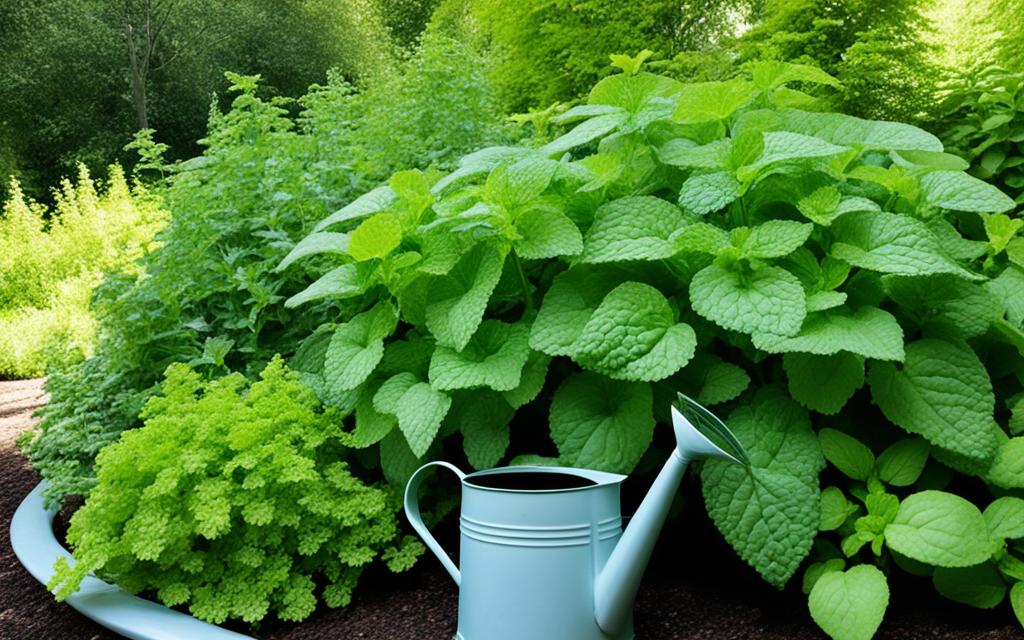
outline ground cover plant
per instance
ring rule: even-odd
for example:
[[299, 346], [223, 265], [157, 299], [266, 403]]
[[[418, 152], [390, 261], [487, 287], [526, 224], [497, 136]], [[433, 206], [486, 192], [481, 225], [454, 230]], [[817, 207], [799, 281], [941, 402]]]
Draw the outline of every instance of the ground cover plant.
[[75, 182], [65, 179], [56, 195], [52, 209], [28, 199], [14, 181], [0, 217], [0, 378], [29, 378], [43, 375], [49, 365], [70, 365], [92, 354], [97, 322], [89, 307], [92, 295], [107, 271], [132, 270], [134, 264], [151, 245], [154, 233], [166, 223], [166, 214], [140, 183], [130, 187], [120, 167], [111, 167], [108, 183], [98, 187], [83, 166]]
[[455, 158], [472, 148], [505, 140], [507, 129], [495, 112], [493, 92], [484, 77], [486, 67], [465, 46], [434, 38], [398, 73], [381, 76], [378, 84], [358, 90], [338, 75], [303, 98], [301, 114], [293, 118], [289, 100], [260, 98], [258, 78], [231, 74], [235, 99], [228, 112], [213, 111], [204, 155], [169, 167], [161, 164], [152, 144], [139, 140], [147, 158], [145, 171], [159, 181], [162, 172], [170, 182], [158, 192], [173, 219], [159, 237], [161, 246], [142, 262], [142, 274], [124, 273], [107, 277], [93, 305], [100, 318], [100, 340], [95, 358], [54, 371], [47, 385], [52, 397], [38, 429], [21, 439], [31, 462], [48, 482], [47, 499], [54, 504], [70, 494], [85, 494], [94, 483], [93, 461], [100, 448], [116, 440], [121, 431], [140, 424], [137, 415], [170, 363], [187, 362], [209, 376], [237, 370], [253, 378], [276, 353], [290, 354], [304, 336], [338, 311], [332, 300], [297, 312], [286, 308], [283, 301], [303, 288], [310, 277], [301, 268], [279, 275], [273, 270], [294, 244], [320, 219], [402, 166], [450, 167]]
[[315, 609], [319, 593], [328, 607], [347, 606], [364, 566], [380, 556], [394, 572], [408, 569], [424, 547], [412, 536], [401, 537], [396, 515], [401, 503], [388, 489], [366, 484], [351, 473], [334, 409], [324, 411], [316, 396], [275, 358], [250, 386], [239, 372], [209, 382], [185, 364], [172, 364], [161, 386], [162, 394], [149, 400], [141, 414], [146, 423], [103, 450], [98, 457], [98, 483], [85, 506], [74, 514], [67, 538], [75, 548], [76, 566], [72, 567], [62, 558], [49, 585], [61, 600], [73, 592], [84, 577], [94, 571], [134, 593], [151, 592], [168, 607], [185, 603], [194, 616], [217, 623], [232, 617], [255, 623], [272, 612], [282, 620], [302, 620]]
[[[421, 461], [447, 450], [480, 469], [507, 461], [570, 465], [630, 473], [641, 461], [676, 389], [691, 394], [723, 415], [751, 453], [751, 470], [709, 461], [700, 469], [707, 512], [734, 549], [768, 582], [781, 588], [801, 569], [814, 621], [836, 639], [870, 638], [889, 604], [888, 573], [905, 571], [930, 577], [939, 594], [977, 607], [995, 607], [1009, 597], [1022, 619], [1022, 407], [1024, 272], [1004, 250], [1019, 230], [1011, 197], [967, 173], [964, 159], [945, 153], [939, 138], [913, 126], [816, 111], [820, 103], [801, 89], [838, 82], [817, 68], [774, 61], [751, 63], [732, 81], [685, 84], [641, 70], [647, 53], [613, 58], [621, 73], [598, 82], [586, 101], [555, 118], [572, 129], [547, 144], [493, 147], [470, 154], [447, 176], [405, 170], [320, 222], [277, 267], [283, 274], [326, 256], [322, 277], [284, 303], [289, 308], [339, 299], [343, 312], [309, 336], [291, 362], [326, 403], [345, 416], [346, 439], [353, 447], [377, 447], [384, 475], [399, 487]], [[549, 443], [509, 444], [540, 415], [549, 417]], [[547, 446], [557, 456], [534, 455]]]

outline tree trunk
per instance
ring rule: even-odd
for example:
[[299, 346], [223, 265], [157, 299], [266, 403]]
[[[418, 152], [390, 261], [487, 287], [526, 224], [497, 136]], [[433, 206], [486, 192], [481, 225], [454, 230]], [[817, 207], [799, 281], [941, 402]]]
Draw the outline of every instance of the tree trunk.
[[130, 80], [132, 96], [137, 116], [138, 126], [140, 130], [149, 128], [146, 101], [146, 80], [145, 73], [140, 64], [139, 58], [132, 26], [130, 24], [126, 26], [126, 36], [128, 48], [130, 67]]

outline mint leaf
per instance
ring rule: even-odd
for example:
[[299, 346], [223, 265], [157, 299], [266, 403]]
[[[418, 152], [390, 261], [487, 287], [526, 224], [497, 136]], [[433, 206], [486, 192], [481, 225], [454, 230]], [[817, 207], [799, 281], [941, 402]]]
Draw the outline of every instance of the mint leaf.
[[715, 362], [706, 371], [700, 392], [696, 398], [699, 403], [705, 405], [714, 405], [734, 399], [742, 393], [750, 384], [750, 378], [744, 369], [734, 364], [726, 362]]
[[390, 213], [379, 213], [365, 220], [351, 233], [348, 247], [349, 253], [356, 261], [363, 261], [386, 256], [401, 243], [403, 236], [403, 230], [397, 215]]
[[742, 181], [745, 174], [752, 176], [759, 170], [770, 165], [785, 161], [827, 157], [840, 154], [848, 150], [848, 147], [832, 144], [820, 138], [787, 131], [770, 131], [763, 134], [764, 147], [762, 153], [753, 163], [743, 167], [739, 171], [739, 176]]
[[983, 514], [992, 536], [998, 538], [1007, 538], [1011, 539], [1024, 538], [1024, 499], [1012, 496], [1005, 496], [995, 500], [984, 510]]
[[808, 606], [813, 620], [834, 640], [871, 640], [882, 621], [889, 601], [889, 590], [885, 576], [876, 566], [863, 564], [852, 567], [846, 571], [835, 571], [826, 573], [819, 578], [810, 592]]
[[649, 285], [633, 282], [626, 282], [613, 289], [603, 300], [587, 321], [572, 347], [574, 359], [586, 368], [619, 380], [633, 380], [654, 381], [667, 377], [685, 365], [693, 356], [696, 345], [696, 337], [692, 328], [684, 323], [676, 323], [674, 314], [668, 302], [660, 292]]
[[990, 609], [1001, 603], [1006, 595], [1006, 585], [998, 569], [989, 561], [974, 566], [953, 568], [938, 567], [933, 574], [933, 584], [937, 592], [951, 600], [979, 608]]
[[725, 169], [732, 149], [732, 140], [728, 138], [711, 142], [703, 145], [697, 145], [691, 141], [684, 138], [676, 138], [668, 141], [659, 149], [658, 155], [662, 163], [683, 168], [700, 169]]
[[903, 331], [894, 317], [883, 310], [873, 307], [863, 307], [852, 313], [844, 307], [809, 314], [798, 333], [789, 336], [775, 335], [771, 332], [754, 333], [753, 340], [755, 347], [770, 353], [801, 352], [828, 355], [845, 351], [869, 358], [881, 360], [904, 360]]
[[485, 197], [490, 201], [512, 210], [531, 202], [537, 198], [546, 190], [559, 166], [558, 162], [543, 158], [524, 158], [513, 163], [498, 165], [489, 175], [485, 185]]
[[543, 387], [551, 358], [545, 354], [531, 350], [521, 373], [520, 382], [515, 388], [502, 392], [503, 397], [514, 409], [531, 402], [538, 395]]
[[964, 172], [940, 170], [928, 173], [921, 178], [919, 184], [927, 202], [931, 205], [951, 210], [975, 212], [1002, 212], [1012, 210], [1016, 205], [1012, 199], [997, 188]]
[[861, 357], [849, 352], [841, 352], [831, 355], [819, 355], [807, 353], [787, 353], [782, 360], [788, 379], [788, 388], [792, 397], [805, 407], [827, 415], [833, 415], [839, 412], [856, 391], [864, 384], [864, 363]]
[[436, 348], [430, 361], [429, 378], [432, 387], [439, 390], [465, 389], [484, 386], [500, 391], [508, 391], [516, 388], [520, 382], [521, 373], [529, 355], [529, 330], [524, 323], [509, 324], [496, 320], [485, 320], [480, 326], [466, 346], [460, 351], [440, 345]]
[[991, 539], [986, 522], [980, 511], [972, 504], [959, 496], [935, 490], [928, 490], [913, 494], [904, 499], [894, 520], [886, 526], [884, 533], [887, 545], [893, 550], [912, 559], [939, 567], [966, 567], [987, 561], [996, 548], [996, 542]]
[[480, 244], [475, 247], [456, 264], [447, 275], [435, 277], [430, 284], [425, 315], [427, 327], [435, 337], [439, 344], [459, 350], [465, 347], [480, 323], [488, 301], [501, 275], [503, 264], [503, 257], [496, 249], [485, 244]]
[[791, 254], [808, 239], [813, 228], [813, 224], [799, 223], [794, 221], [776, 220], [771, 220], [749, 230], [748, 234], [739, 247], [741, 256], [748, 258], [779, 258]]
[[673, 118], [676, 122], [693, 123], [722, 120], [727, 118], [753, 99], [760, 92], [752, 83], [744, 79], [736, 78], [730, 80], [687, 84], [683, 86]]
[[929, 456], [930, 448], [927, 442], [917, 438], [911, 438], [896, 442], [886, 448], [878, 457], [877, 464], [879, 479], [888, 484], [900, 487], [909, 486], [916, 482], [921, 475]]
[[685, 181], [680, 190], [678, 204], [686, 211], [694, 214], [703, 215], [722, 209], [741, 195], [741, 185], [731, 173], [724, 171], [691, 176]]
[[781, 123], [781, 129], [818, 137], [837, 145], [865, 148], [875, 148], [885, 150], [914, 150], [940, 152], [944, 151], [944, 145], [937, 137], [919, 128], [906, 124], [891, 122], [872, 121], [836, 113], [817, 113], [793, 109], [780, 109], [775, 112]]
[[325, 274], [300, 293], [294, 295], [285, 302], [285, 308], [294, 308], [304, 303], [329, 297], [340, 299], [355, 297], [364, 292], [368, 286], [369, 278], [365, 269], [353, 264], [345, 264]]
[[532, 348], [552, 356], [574, 354], [574, 345], [594, 311], [608, 293], [622, 281], [623, 276], [611, 270], [577, 267], [559, 274], [554, 280], [544, 299], [531, 330], [530, 344]]
[[841, 489], [834, 486], [829, 486], [822, 490], [820, 498], [820, 512], [819, 531], [826, 531], [836, 530], [856, 511], [856, 507], [847, 500]]
[[355, 389], [368, 378], [384, 355], [384, 338], [390, 336], [397, 324], [397, 312], [387, 300], [377, 304], [373, 309], [355, 316], [348, 322], [341, 325], [335, 330], [325, 355], [324, 370], [324, 379], [334, 393]]
[[760, 266], [745, 272], [726, 268], [715, 263], [701, 270], [691, 280], [689, 294], [691, 305], [698, 314], [727, 329], [748, 333], [774, 333], [782, 335], [790, 335], [798, 331], [806, 313], [804, 291], [798, 279], [786, 270], [775, 266]]
[[559, 451], [561, 460], [567, 465], [624, 473], [631, 472], [651, 442], [654, 425], [652, 410], [652, 393], [648, 383], [614, 381], [599, 374], [584, 372], [569, 376], [557, 390], [551, 403], [550, 414], [551, 435]]
[[1023, 627], [1024, 625], [1024, 582], [1017, 582], [1012, 587], [1010, 593], [1010, 598], [1013, 610], [1018, 620]]
[[868, 377], [873, 399], [888, 419], [909, 432], [920, 434], [933, 444], [978, 460], [990, 460], [996, 452], [997, 443], [991, 429], [995, 400], [987, 371], [969, 346], [936, 340], [925, 339], [906, 345], [906, 361], [901, 369], [890, 363], [872, 363]]
[[276, 273], [282, 271], [301, 258], [316, 254], [329, 253], [347, 256], [349, 244], [349, 235], [344, 233], [320, 232], [310, 234], [301, 240], [278, 265], [275, 269]]
[[888, 276], [883, 278], [883, 285], [887, 293], [897, 304], [910, 311], [923, 327], [939, 331], [943, 334], [967, 338], [983, 335], [995, 320], [1002, 316], [1004, 310], [999, 300], [982, 286], [950, 275], [934, 275], [921, 277], [904, 277]]
[[759, 392], [751, 405], [739, 407], [725, 421], [747, 449], [751, 460], [750, 468], [719, 460], [709, 459], [702, 464], [701, 477], [705, 502], [711, 519], [741, 557], [757, 570], [769, 583], [780, 587], [788, 581], [809, 551], [820, 522], [818, 475], [824, 463], [817, 441], [804, 410], [775, 390], [768, 388]]
[[842, 199], [842, 195], [836, 187], [830, 185], [817, 189], [808, 195], [800, 199], [796, 204], [800, 213], [813, 222], [823, 226], [829, 226], [834, 219], [844, 212], [839, 209]]
[[826, 428], [819, 431], [818, 436], [824, 458], [845, 475], [855, 480], [866, 481], [874, 469], [875, 457], [869, 448], [848, 434], [830, 428]]
[[362, 219], [370, 215], [384, 210], [391, 206], [396, 200], [396, 195], [388, 185], [382, 185], [360, 196], [338, 211], [319, 222], [314, 228], [313, 232], [319, 232], [333, 225]]
[[1006, 489], [1024, 488], [1024, 437], [1014, 437], [1000, 444], [992, 464], [985, 475], [986, 480]]
[[864, 269], [909, 276], [948, 273], [962, 278], [978, 280], [983, 278], [963, 268], [946, 254], [933, 234], [923, 223], [906, 215], [883, 212], [856, 212], [843, 215], [833, 222], [832, 227], [835, 239], [830, 250], [832, 256]]
[[546, 155], [551, 156], [560, 155], [572, 149], [602, 137], [615, 130], [627, 120], [629, 114], [622, 110], [616, 110], [610, 113], [588, 119], [578, 125], [569, 132], [541, 147], [541, 151]]
[[395, 412], [399, 428], [405, 436], [414, 455], [421, 458], [430, 446], [439, 431], [441, 424], [451, 405], [450, 397], [439, 391], [432, 389], [430, 385], [424, 382], [417, 382], [406, 391], [398, 401]]
[[1005, 310], [1007, 319], [1015, 326], [1020, 327], [1024, 322], [1024, 271], [1011, 265], [1002, 272], [999, 276], [988, 282], [984, 283], [984, 287], [1000, 301]]
[[687, 224], [680, 209], [666, 201], [652, 196], [627, 196], [604, 204], [595, 211], [593, 223], [587, 233], [584, 243], [585, 248], [579, 261], [593, 263], [635, 260], [659, 260], [672, 256], [677, 250], [669, 236]]
[[485, 469], [495, 466], [504, 455], [508, 447], [510, 439], [508, 424], [515, 412], [499, 394], [489, 391], [482, 391], [469, 395], [453, 407], [449, 418], [457, 425], [463, 436], [463, 448], [470, 463], [476, 469]]
[[584, 247], [581, 233], [575, 224], [561, 212], [542, 208], [529, 210], [518, 216], [515, 223], [518, 236], [513, 245], [517, 254], [526, 259], [539, 259], [580, 254]]
[[363, 393], [355, 406], [355, 429], [350, 433], [343, 433], [343, 438], [346, 445], [355, 448], [365, 448], [377, 443], [390, 434], [397, 425], [397, 420], [394, 415], [380, 412], [373, 406], [373, 397], [377, 389], [372, 393]]
[[402, 372], [392, 376], [381, 385], [374, 394], [372, 402], [374, 408], [379, 412], [393, 415], [397, 413], [399, 403], [402, 397], [409, 389], [420, 381], [415, 375], [409, 372]]
[[382, 470], [385, 478], [392, 487], [399, 488], [404, 488], [413, 474], [423, 463], [418, 457], [413, 454], [401, 432], [395, 430], [385, 437], [380, 443], [380, 456]]

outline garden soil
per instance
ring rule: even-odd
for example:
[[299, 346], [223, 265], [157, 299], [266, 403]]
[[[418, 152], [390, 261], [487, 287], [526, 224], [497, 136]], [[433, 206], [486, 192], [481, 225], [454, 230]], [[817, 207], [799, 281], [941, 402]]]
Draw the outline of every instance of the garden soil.
[[[797, 579], [781, 593], [765, 585], [738, 559], [706, 520], [693, 482], [681, 497], [682, 512], [664, 531], [638, 597], [635, 621], [638, 640], [698, 639], [715, 640], [752, 639], [795, 640], [826, 638], [809, 619]], [[39, 480], [15, 446], [15, 438], [33, 423], [32, 413], [45, 402], [40, 380], [0, 382], [0, 531], [0, 640], [113, 640], [117, 637], [58, 602], [16, 562], [7, 535], [10, 519], [22, 498]], [[250, 633], [264, 640], [449, 640], [455, 631], [457, 596], [454, 586], [436, 561], [427, 557], [412, 572], [396, 577], [376, 568], [368, 571], [350, 607], [340, 610], [322, 610], [300, 625], [272, 623]], [[880, 640], [949, 640], [956, 639], [1004, 640], [1024, 638], [1006, 604], [993, 611], [979, 611], [938, 599], [925, 579], [905, 578], [891, 586], [893, 594], [886, 620], [876, 638]], [[627, 483], [624, 491], [627, 513], [646, 488]], [[452, 545], [457, 534], [451, 522], [438, 532], [443, 544]]]

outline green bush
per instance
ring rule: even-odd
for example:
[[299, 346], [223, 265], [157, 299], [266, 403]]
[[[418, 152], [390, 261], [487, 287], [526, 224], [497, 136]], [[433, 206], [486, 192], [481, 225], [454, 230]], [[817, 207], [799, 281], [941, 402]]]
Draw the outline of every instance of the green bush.
[[62, 557], [48, 586], [62, 599], [74, 592], [83, 578], [94, 571], [132, 592], [153, 591], [168, 606], [185, 604], [196, 617], [217, 623], [232, 617], [255, 623], [272, 612], [284, 620], [302, 620], [313, 612], [319, 595], [329, 607], [346, 606], [365, 566], [380, 556], [394, 572], [409, 568], [424, 547], [411, 536], [400, 540], [396, 516], [401, 502], [388, 489], [365, 484], [349, 471], [334, 410], [321, 412], [316, 396], [276, 359], [270, 363], [251, 387], [240, 373], [207, 382], [182, 363], [169, 367], [161, 395], [149, 400], [142, 414], [145, 424], [102, 451], [97, 460], [98, 482], [84, 506], [74, 514], [68, 534], [76, 561], [73, 568]]
[[[322, 221], [281, 263], [285, 273], [315, 255], [326, 273], [284, 306], [340, 299], [345, 310], [309, 337], [293, 360], [325, 402], [344, 414], [348, 442], [364, 448], [378, 443], [383, 472], [398, 487], [427, 456], [463, 455], [474, 468], [525, 461], [631, 472], [650, 448], [656, 421], [666, 422], [669, 402], [679, 389], [722, 413], [751, 453], [751, 469], [708, 460], [700, 470], [709, 515], [738, 554], [772, 584], [781, 587], [805, 564], [804, 582], [814, 619], [835, 638], [872, 636], [888, 604], [887, 573], [906, 570], [930, 575], [939, 593], [974, 606], [996, 606], [1021, 576], [1024, 500], [1004, 495], [1024, 490], [1024, 385], [1024, 272], [999, 249], [1021, 226], [1004, 215], [1015, 203], [998, 189], [967, 174], [964, 160], [945, 153], [938, 138], [914, 126], [792, 108], [817, 103], [789, 85], [836, 84], [817, 68], [770, 61], [747, 65], [744, 78], [690, 85], [639, 71], [643, 59], [616, 58], [624, 72], [594, 86], [587, 102], [555, 118], [575, 127], [542, 147], [495, 147], [471, 154], [442, 179], [407, 170]], [[550, 420], [550, 443], [530, 439], [540, 414]], [[556, 459], [533, 455], [554, 448]]]
[[73, 363], [92, 353], [96, 321], [88, 308], [92, 292], [107, 271], [135, 269], [134, 264], [150, 245], [153, 234], [165, 223], [165, 215], [140, 184], [130, 189], [120, 168], [111, 167], [107, 188], [99, 191], [84, 167], [80, 167], [77, 184], [63, 181], [52, 210], [26, 199], [16, 181], [12, 183], [11, 196], [5, 204], [0, 222], [0, 377], [24, 378], [42, 375], [49, 365], [65, 365]]
[[284, 300], [302, 289], [313, 271], [292, 270], [282, 278], [273, 269], [314, 223], [403, 165], [450, 167], [453, 159], [477, 146], [505, 141], [507, 131], [493, 110], [494, 98], [475, 54], [462, 45], [433, 38], [401, 72], [383, 76], [360, 92], [337, 77], [330, 85], [315, 88], [301, 102], [303, 110], [296, 120], [287, 113], [291, 103], [282, 99], [262, 100], [257, 94], [257, 79], [232, 74], [236, 96], [230, 112], [213, 111], [204, 155], [164, 170], [171, 174], [170, 185], [160, 194], [174, 218], [159, 237], [161, 246], [145, 258], [143, 275], [122, 274], [108, 277], [96, 295], [100, 339], [95, 360], [57, 372], [50, 385], [51, 400], [37, 434], [23, 438], [31, 463], [49, 481], [48, 500], [52, 503], [93, 483], [91, 461], [100, 445], [113, 441], [122, 430], [136, 424], [138, 408], [171, 362], [186, 362], [211, 375], [235, 370], [254, 377], [275, 353], [291, 353], [304, 335], [339, 311], [332, 301], [298, 312], [284, 308]]
[[[989, 67], [948, 82], [945, 87], [943, 129], [940, 133], [948, 149], [973, 164], [969, 171], [979, 178], [990, 181], [1015, 198], [1017, 204], [1024, 203], [1024, 73], [1012, 73], [997, 67]], [[1018, 254], [1023, 261], [1024, 254]]]

